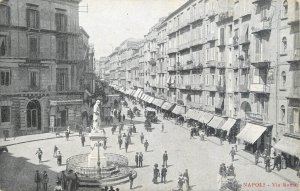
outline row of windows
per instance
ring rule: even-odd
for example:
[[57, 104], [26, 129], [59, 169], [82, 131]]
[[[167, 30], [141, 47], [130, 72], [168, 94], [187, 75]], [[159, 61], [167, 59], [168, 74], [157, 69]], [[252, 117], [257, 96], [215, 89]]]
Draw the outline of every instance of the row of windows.
[[[26, 19], [27, 27], [31, 29], [39, 29], [40, 27], [40, 12], [37, 5], [30, 4], [27, 4], [26, 11]], [[65, 32], [67, 31], [67, 15], [64, 13], [66, 12], [65, 10], [57, 9], [55, 15], [55, 21], [56, 31]], [[0, 25], [10, 25], [11, 20], [10, 15], [11, 15], [11, 11], [9, 6], [5, 4], [0, 4]]]

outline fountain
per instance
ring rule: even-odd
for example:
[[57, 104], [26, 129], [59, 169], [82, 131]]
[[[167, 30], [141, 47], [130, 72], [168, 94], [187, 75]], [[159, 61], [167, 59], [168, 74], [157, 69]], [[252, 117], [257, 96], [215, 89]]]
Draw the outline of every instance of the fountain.
[[72, 169], [78, 175], [79, 181], [79, 186], [108, 186], [121, 184], [129, 181], [128, 177], [131, 173], [136, 178], [136, 172], [128, 167], [128, 159], [124, 156], [112, 153], [105, 153], [104, 145], [104, 141], [107, 139], [105, 131], [100, 125], [100, 111], [99, 107], [101, 101], [97, 100], [94, 109], [93, 124], [93, 128], [89, 134], [91, 149], [91, 153], [82, 154], [73, 156], [67, 159], [66, 163], [67, 167], [67, 171]]

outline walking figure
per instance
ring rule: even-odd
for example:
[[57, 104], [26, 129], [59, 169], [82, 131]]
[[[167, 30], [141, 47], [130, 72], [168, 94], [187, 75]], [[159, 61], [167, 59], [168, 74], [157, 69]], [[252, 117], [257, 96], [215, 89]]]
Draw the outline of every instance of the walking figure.
[[81, 139], [82, 147], [84, 147], [85, 139], [84, 133], [83, 135], [82, 133]]
[[187, 190], [190, 190], [190, 186], [189, 177], [188, 170], [186, 169], [183, 175], [184, 179], [185, 177], [186, 186]]
[[167, 168], [163, 166], [165, 165], [162, 165], [161, 174], [161, 183], [164, 183], [165, 185], [166, 182]]
[[160, 175], [159, 168], [158, 170], [158, 165], [156, 164], [154, 165], [153, 174], [153, 183], [156, 184], [159, 182], [157, 180]]
[[130, 185], [130, 189], [134, 189], [132, 188], [133, 186], [133, 182], [134, 178], [132, 172], [130, 172], [129, 177]]
[[256, 150], [255, 154], [254, 158], [255, 156], [255, 165], [257, 165], [259, 161], [259, 157], [260, 155], [258, 150]]
[[235, 150], [233, 146], [229, 154], [231, 155], [232, 161], [233, 162], [234, 161], [235, 151]]
[[162, 123], [161, 130], [163, 133], [164, 131], [164, 123]]
[[142, 167], [143, 165], [143, 155], [141, 151], [138, 157], [139, 165], [137, 166]]
[[43, 186], [44, 191], [47, 191], [47, 187], [49, 180], [49, 178], [45, 170], [42, 176], [42, 180]]
[[61, 166], [62, 162], [62, 156], [60, 151], [58, 149], [57, 156], [57, 162], [58, 166]]
[[135, 157], [136, 167], [138, 167], [139, 163], [139, 156], [137, 151]]
[[36, 184], [36, 191], [39, 191], [40, 189], [41, 180], [41, 176], [38, 170], [36, 170], [35, 176], [34, 180]]
[[266, 172], [270, 172], [270, 156], [267, 156], [265, 162], [265, 166]]
[[123, 144], [122, 138], [118, 138], [119, 149], [121, 150], [122, 142]]
[[38, 155], [39, 163], [43, 162], [42, 161], [42, 156], [43, 152], [42, 152], [41, 148], [38, 148], [37, 152], [35, 153]]
[[54, 149], [53, 157], [55, 158], [57, 156], [57, 152], [58, 148], [55, 144]]
[[125, 146], [126, 154], [128, 149], [129, 143], [126, 138], [125, 142]]
[[144, 138], [144, 134], [142, 132], [140, 136], [141, 144], [143, 144]]
[[69, 138], [69, 131], [66, 131], [65, 134], [66, 139], [68, 142]]
[[165, 153], [163, 155], [163, 166], [164, 164], [167, 168], [167, 164], [168, 156], [167, 151], [165, 151]]
[[144, 144], [145, 149], [146, 153], [149, 145], [149, 144], [147, 140], [146, 140]]

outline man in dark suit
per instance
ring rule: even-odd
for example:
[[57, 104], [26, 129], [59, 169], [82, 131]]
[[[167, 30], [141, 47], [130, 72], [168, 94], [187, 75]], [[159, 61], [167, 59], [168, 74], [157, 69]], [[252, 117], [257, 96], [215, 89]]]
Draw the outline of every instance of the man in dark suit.
[[143, 160], [143, 155], [141, 151], [138, 157], [139, 165], [137, 166], [142, 167], [143, 165], [142, 166]]
[[161, 173], [161, 183], [165, 183], [164, 184], [166, 183], [166, 179], [167, 171], [166, 166], [165, 168], [163, 164], [162, 166]]
[[139, 163], [139, 156], [137, 151], [135, 157], [136, 167], [138, 167]]
[[164, 164], [167, 168], [167, 164], [168, 156], [167, 151], [165, 151], [165, 153], [163, 155], [163, 166]]

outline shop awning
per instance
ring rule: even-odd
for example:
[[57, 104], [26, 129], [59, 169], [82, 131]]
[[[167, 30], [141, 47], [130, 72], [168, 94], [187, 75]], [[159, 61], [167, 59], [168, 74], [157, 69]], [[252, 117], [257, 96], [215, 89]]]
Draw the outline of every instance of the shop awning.
[[223, 125], [225, 120], [224, 119], [224, 118], [217, 116], [213, 116], [212, 120], [208, 123], [208, 127], [209, 126], [216, 129], [221, 129], [219, 128]]
[[142, 90], [141, 90], [138, 96], [138, 98], [141, 98], [144, 93]]
[[213, 114], [207, 112], [201, 111], [200, 110], [200, 114], [202, 112], [200, 119], [198, 119], [199, 122], [204, 123], [206, 124], [210, 122], [213, 117], [214, 117]]
[[144, 94], [141, 96], [141, 100], [145, 100], [144, 99], [146, 96], [146, 94]]
[[141, 91], [141, 89], [136, 89], [138, 90], [134, 93], [133, 97], [134, 96], [136, 99]]
[[133, 90], [132, 89], [128, 89], [126, 92], [127, 95], [130, 95], [131, 94]]
[[151, 96], [149, 96], [149, 97], [146, 101], [146, 102], [151, 103], [152, 103], [155, 98]]
[[164, 101], [164, 100], [156, 98], [155, 98], [153, 102], [151, 103], [159, 107], [161, 107], [163, 105]]
[[189, 109], [186, 113], [186, 118], [189, 119], [194, 119], [192, 118], [194, 114], [194, 112], [197, 112], [195, 110], [191, 109]]
[[178, 105], [176, 105], [174, 109], [173, 108], [172, 113], [173, 113], [177, 115], [181, 115], [185, 114], [185, 107]]
[[250, 123], [247, 123], [245, 127], [242, 130], [237, 136], [238, 139], [241, 139], [249, 143], [253, 144], [264, 132], [267, 128], [263, 126]]
[[230, 130], [232, 127], [233, 127], [236, 122], [236, 120], [232, 118], [228, 118], [228, 120], [222, 125], [221, 129], [227, 131], [228, 134]]
[[79, 99], [75, 99], [77, 100], [50, 100], [50, 106], [56, 106], [71, 105], [81, 105], [83, 104], [83, 100]]
[[274, 145], [274, 148], [286, 153], [290, 155], [295, 156], [299, 158], [300, 158], [300, 140], [295, 138], [284, 136]]
[[147, 100], [149, 96], [145, 94], [145, 95], [142, 100], [145, 101]]
[[136, 90], [133, 90], [130, 95], [133, 96], [135, 94]]
[[166, 102], [162, 105], [162, 109], [167, 110], [168, 110], [172, 109], [175, 104], [174, 103]]

